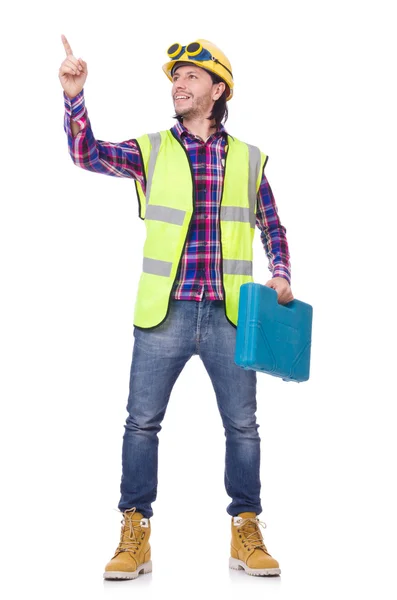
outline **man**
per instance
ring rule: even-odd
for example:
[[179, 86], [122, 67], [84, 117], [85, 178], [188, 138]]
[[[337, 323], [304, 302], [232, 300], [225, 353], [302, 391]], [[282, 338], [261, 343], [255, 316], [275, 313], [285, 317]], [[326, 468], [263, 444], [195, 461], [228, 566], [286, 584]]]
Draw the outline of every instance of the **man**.
[[66, 38], [62, 36], [66, 56], [58, 74], [64, 91], [65, 125], [70, 154], [75, 164], [90, 171], [135, 179], [140, 215], [148, 229], [143, 252], [143, 269], [139, 283], [134, 316], [134, 343], [122, 454], [121, 498], [117, 507], [123, 514], [120, 542], [104, 573], [105, 579], [132, 579], [152, 570], [150, 543], [152, 506], [157, 494], [158, 436], [173, 386], [187, 361], [195, 354], [199, 355], [212, 381], [226, 435], [225, 488], [232, 501], [226, 509], [231, 518], [231, 552], [229, 567], [254, 575], [276, 575], [280, 573], [279, 563], [267, 551], [260, 529], [260, 440], [256, 418], [256, 371], [239, 368], [234, 362], [239, 288], [243, 283], [252, 281], [252, 239], [257, 224], [273, 276], [266, 284], [277, 291], [279, 304], [293, 300], [290, 284], [291, 274], [286, 229], [281, 225], [273, 195], [264, 173], [267, 156], [257, 148], [244, 143], [227, 133], [222, 122], [227, 119], [227, 102], [232, 98], [234, 85], [231, 65], [226, 56], [211, 42], [201, 39], [184, 46], [173, 44], [168, 50], [169, 61], [162, 67], [172, 84], [172, 94], [177, 122], [171, 129], [115, 144], [94, 139], [84, 100], [83, 87], [88, 73], [86, 61], [74, 57]]

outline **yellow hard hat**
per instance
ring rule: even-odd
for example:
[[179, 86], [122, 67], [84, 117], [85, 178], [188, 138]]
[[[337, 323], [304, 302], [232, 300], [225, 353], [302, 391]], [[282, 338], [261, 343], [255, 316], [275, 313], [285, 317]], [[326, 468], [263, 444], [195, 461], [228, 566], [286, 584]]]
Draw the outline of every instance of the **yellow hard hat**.
[[183, 47], [178, 43], [174, 43], [168, 48], [167, 53], [171, 60], [162, 66], [163, 70], [172, 83], [172, 70], [175, 64], [181, 61], [191, 63], [210, 71], [219, 76], [227, 85], [229, 89], [229, 93], [227, 100], [232, 98], [234, 85], [231, 65], [228, 59], [225, 55], [217, 46], [205, 39], [199, 39]]

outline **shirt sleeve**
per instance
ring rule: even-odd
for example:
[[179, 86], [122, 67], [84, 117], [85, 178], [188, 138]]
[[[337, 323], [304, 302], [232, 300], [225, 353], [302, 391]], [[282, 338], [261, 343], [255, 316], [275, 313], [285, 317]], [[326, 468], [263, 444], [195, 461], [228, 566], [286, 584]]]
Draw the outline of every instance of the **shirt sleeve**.
[[[87, 170], [112, 176], [132, 178], [139, 182], [145, 193], [145, 181], [143, 163], [141, 153], [136, 139], [127, 140], [120, 143], [109, 142], [95, 139], [85, 105], [84, 88], [78, 95], [71, 99], [63, 92], [65, 109], [64, 118], [64, 129], [68, 138], [69, 153], [75, 165]], [[70, 122], [72, 118], [80, 127], [79, 133], [73, 138]]]
[[272, 277], [284, 277], [291, 285], [291, 269], [289, 249], [286, 234], [286, 229], [281, 223], [278, 214], [278, 209], [270, 186], [264, 172], [257, 197], [257, 201], [256, 224], [261, 232], [260, 236], [269, 261], [268, 267], [272, 274]]

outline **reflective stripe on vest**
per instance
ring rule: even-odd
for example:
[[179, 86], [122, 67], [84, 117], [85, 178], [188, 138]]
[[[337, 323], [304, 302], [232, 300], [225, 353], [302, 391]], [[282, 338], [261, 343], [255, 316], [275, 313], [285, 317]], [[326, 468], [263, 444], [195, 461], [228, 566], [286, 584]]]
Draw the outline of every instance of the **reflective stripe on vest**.
[[[161, 276], [170, 277], [172, 266], [172, 262], [163, 261], [158, 259], [156, 260], [145, 257], [143, 259], [143, 272]], [[233, 274], [252, 275], [252, 261], [224, 259], [223, 263], [224, 265], [224, 274]]]
[[150, 258], [144, 257], [143, 260], [143, 272], [167, 277], [170, 276], [172, 267], [172, 262], [156, 260]]
[[149, 205], [150, 193], [151, 189], [154, 170], [161, 142], [161, 136], [159, 132], [156, 133], [148, 134], [151, 144], [151, 149], [149, 162], [147, 175], [146, 198], [146, 205]]
[[225, 274], [242, 275], [252, 275], [252, 261], [245, 260], [241, 260], [223, 259], [223, 271]]
[[186, 211], [178, 209], [149, 204], [146, 209], [146, 220], [154, 220], [166, 222], [171, 223], [178, 225], [182, 225], [186, 214]]

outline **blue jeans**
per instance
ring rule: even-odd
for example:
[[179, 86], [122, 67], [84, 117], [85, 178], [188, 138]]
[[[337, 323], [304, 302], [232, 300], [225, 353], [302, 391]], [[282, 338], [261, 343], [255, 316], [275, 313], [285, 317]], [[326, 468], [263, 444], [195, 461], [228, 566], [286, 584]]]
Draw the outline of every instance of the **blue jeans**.
[[234, 363], [236, 329], [226, 320], [223, 300], [176, 300], [171, 297], [169, 314], [165, 321], [155, 329], [147, 331], [134, 327], [134, 341], [127, 408], [128, 416], [126, 420], [122, 451], [122, 475], [120, 488], [121, 496], [118, 507], [121, 512], [133, 507], [147, 518], [153, 517], [152, 504], [157, 497], [158, 449], [159, 441], [158, 436], [173, 386], [186, 363], [195, 354], [199, 355], [212, 381], [226, 437], [224, 482], [226, 491], [232, 501], [226, 508], [227, 513], [232, 516], [244, 511], [262, 512], [260, 497], [260, 440], [256, 418], [256, 371], [243, 369]]

